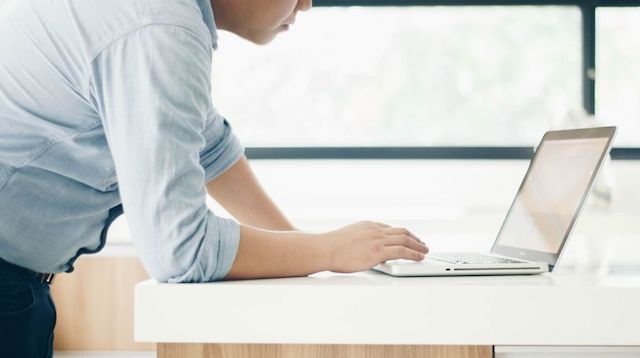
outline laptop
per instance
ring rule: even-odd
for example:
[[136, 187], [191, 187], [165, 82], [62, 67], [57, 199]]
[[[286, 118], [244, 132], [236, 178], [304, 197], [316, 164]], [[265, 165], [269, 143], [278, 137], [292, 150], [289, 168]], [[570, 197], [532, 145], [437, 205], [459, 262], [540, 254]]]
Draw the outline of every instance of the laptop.
[[393, 260], [377, 265], [373, 269], [395, 276], [444, 276], [467, 275], [508, 275], [537, 274], [552, 271], [562, 252], [598, 173], [610, 150], [617, 127], [600, 127], [568, 130], [550, 131], [543, 136], [530, 165], [493, 245], [489, 253], [429, 253], [423, 261]]

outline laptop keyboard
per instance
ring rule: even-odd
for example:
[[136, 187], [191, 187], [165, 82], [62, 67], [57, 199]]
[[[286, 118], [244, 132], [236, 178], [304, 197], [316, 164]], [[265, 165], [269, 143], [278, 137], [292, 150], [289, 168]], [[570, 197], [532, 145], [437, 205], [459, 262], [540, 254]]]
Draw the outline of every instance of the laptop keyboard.
[[471, 253], [459, 254], [434, 253], [432, 254], [428, 254], [426, 258], [433, 260], [454, 264], [499, 264], [520, 263], [524, 263], [524, 261], [499, 257], [492, 256], [488, 255], [476, 254]]

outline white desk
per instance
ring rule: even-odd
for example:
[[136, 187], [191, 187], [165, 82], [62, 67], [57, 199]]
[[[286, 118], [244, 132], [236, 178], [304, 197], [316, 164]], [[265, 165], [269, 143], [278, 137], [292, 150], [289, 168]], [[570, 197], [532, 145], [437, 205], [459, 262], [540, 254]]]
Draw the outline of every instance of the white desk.
[[[136, 285], [135, 308], [135, 336], [137, 341], [165, 343], [180, 343], [184, 345], [159, 345], [159, 356], [182, 357], [179, 352], [196, 343], [218, 344], [341, 345], [382, 345], [412, 347], [442, 346], [568, 346], [640, 346], [640, 271], [630, 272], [601, 276], [583, 273], [561, 272], [532, 276], [425, 278], [396, 278], [371, 271], [349, 275], [322, 273], [303, 278], [276, 279], [196, 284], [160, 284], [154, 281], [147, 281]], [[220, 352], [199, 347], [200, 357], [223, 356]], [[451, 356], [462, 354], [487, 356], [484, 351], [438, 355]]]

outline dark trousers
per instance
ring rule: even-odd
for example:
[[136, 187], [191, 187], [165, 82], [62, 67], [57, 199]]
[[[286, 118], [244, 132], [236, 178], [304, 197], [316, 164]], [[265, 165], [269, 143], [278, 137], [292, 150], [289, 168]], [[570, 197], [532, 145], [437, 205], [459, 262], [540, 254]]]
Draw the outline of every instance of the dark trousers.
[[56, 321], [56, 310], [50, 294], [50, 288], [48, 284], [40, 281], [34, 272], [9, 263], [0, 259], [0, 358], [51, 358], [53, 354], [53, 331]]

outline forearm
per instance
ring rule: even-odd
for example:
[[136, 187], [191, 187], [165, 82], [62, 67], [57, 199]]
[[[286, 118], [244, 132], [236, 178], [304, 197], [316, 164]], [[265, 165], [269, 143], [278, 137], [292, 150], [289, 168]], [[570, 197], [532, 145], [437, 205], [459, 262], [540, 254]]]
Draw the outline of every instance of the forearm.
[[321, 235], [296, 232], [282, 232], [270, 231], [241, 225], [240, 232], [241, 239], [237, 255], [230, 272], [225, 279], [230, 280], [305, 276], [330, 269], [331, 254], [328, 246], [322, 239]]
[[259, 183], [256, 177], [250, 167], [246, 157], [243, 157], [223, 174], [207, 184], [208, 193], [217, 201], [232, 215], [241, 223], [255, 227], [272, 230], [287, 231], [296, 230], [293, 226], [271, 199]]
[[403, 228], [394, 228], [384, 224], [372, 222], [361, 222], [323, 234], [311, 234], [299, 232], [280, 232], [264, 230], [240, 225], [240, 241], [238, 251], [230, 272], [225, 279], [250, 279], [305, 276], [321, 271], [354, 272], [366, 270], [384, 261], [398, 259], [423, 260], [429, 249], [415, 235]]

